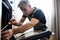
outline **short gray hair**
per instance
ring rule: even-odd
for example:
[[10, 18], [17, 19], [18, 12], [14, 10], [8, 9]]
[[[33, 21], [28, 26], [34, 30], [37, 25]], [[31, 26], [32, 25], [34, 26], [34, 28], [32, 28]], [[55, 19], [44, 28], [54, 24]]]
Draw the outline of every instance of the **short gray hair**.
[[18, 7], [22, 6], [23, 5], [30, 5], [29, 1], [27, 0], [21, 0], [18, 5]]

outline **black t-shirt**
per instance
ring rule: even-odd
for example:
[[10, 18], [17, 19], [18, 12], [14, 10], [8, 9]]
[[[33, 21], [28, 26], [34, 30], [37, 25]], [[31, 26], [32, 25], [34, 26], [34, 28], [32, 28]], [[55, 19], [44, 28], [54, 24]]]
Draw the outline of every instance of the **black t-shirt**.
[[[24, 19], [25, 18], [27, 17], [30, 21], [32, 19], [30, 18], [35, 18], [39, 20], [39, 24], [38, 22], [34, 27], [34, 30], [40, 30], [45, 31], [47, 28], [45, 24], [46, 24], [46, 19], [44, 13], [43, 14], [42, 10], [35, 8], [32, 13], [28, 16], [23, 15]], [[41, 24], [42, 24], [42, 25], [41, 26]]]

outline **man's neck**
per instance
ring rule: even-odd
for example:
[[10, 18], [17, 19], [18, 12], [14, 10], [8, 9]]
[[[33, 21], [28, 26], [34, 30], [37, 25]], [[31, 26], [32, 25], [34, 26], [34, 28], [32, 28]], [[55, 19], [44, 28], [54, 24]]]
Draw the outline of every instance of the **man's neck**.
[[34, 8], [31, 8], [31, 10], [29, 14], [29, 15], [33, 12]]
[[32, 13], [35, 8], [32, 8], [30, 13]]

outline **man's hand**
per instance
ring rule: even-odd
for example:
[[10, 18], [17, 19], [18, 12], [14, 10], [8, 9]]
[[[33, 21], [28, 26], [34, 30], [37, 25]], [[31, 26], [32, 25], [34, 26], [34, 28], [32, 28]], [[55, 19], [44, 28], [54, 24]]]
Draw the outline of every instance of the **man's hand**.
[[11, 38], [13, 34], [13, 30], [12, 29], [8, 29], [10, 30], [7, 30], [1, 33], [2, 35], [3, 40], [10, 40], [10, 38]]
[[25, 20], [27, 18], [22, 17], [19, 21], [18, 23], [15, 19], [10, 19], [8, 23], [10, 25], [21, 26]]
[[13, 25], [16, 23], [17, 23], [15, 19], [10, 19], [10, 22], [9, 20], [8, 24]]

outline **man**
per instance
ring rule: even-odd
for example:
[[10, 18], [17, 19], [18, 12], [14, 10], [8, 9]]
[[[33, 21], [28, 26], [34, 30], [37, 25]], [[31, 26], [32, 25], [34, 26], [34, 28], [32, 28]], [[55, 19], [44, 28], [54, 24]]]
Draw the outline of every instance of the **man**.
[[[19, 22], [18, 24], [15, 20], [16, 19], [11, 19], [9, 22], [9, 24], [14, 24], [12, 25], [20, 26], [18, 28], [6, 30], [7, 31], [5, 31], [1, 33], [6, 35], [1, 36], [5, 39], [9, 39], [13, 36], [12, 35], [19, 33], [24, 32], [29, 29], [33, 27], [34, 27], [34, 31], [45, 31], [47, 29], [46, 24], [46, 20], [44, 15], [42, 11], [41, 10], [36, 8], [37, 7], [32, 8], [28, 1], [20, 1], [19, 5], [18, 6], [21, 10], [23, 13], [23, 15], [20, 21]], [[27, 23], [23, 25], [22, 25], [26, 18], [26, 17], [31, 21]], [[44, 38], [44, 40], [45, 40], [45, 39]]]

